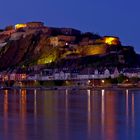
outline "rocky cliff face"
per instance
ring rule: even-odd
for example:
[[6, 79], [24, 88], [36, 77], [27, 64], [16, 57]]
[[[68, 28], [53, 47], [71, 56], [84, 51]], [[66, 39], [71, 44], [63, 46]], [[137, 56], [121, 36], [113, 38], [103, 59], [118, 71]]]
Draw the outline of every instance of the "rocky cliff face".
[[[74, 66], [72, 67], [89, 66], [117, 66], [119, 65], [127, 67], [128, 66], [135, 66], [139, 65], [137, 57], [133, 47], [125, 47], [121, 45], [119, 41], [112, 45], [110, 45], [111, 41], [114, 41], [112, 37], [106, 37], [103, 39], [99, 36], [90, 33], [86, 34], [80, 34], [80, 32], [76, 30], [71, 29], [64, 31], [59, 28], [59, 33], [55, 32], [55, 38], [51, 39], [60, 39], [60, 44], [67, 44], [62, 46], [56, 46], [50, 45], [50, 38], [54, 35], [54, 31], [58, 30], [58, 28], [52, 28], [48, 29], [47, 27], [41, 27], [43, 26], [31, 29], [31, 27], [23, 30], [23, 29], [4, 31], [0, 33], [0, 70], [15, 69], [18, 67], [28, 66], [42, 64], [46, 64], [54, 62], [53, 65], [55, 67], [59, 66], [60, 67], [65, 67]], [[76, 39], [71, 42], [67, 43], [67, 41], [71, 36]], [[105, 38], [108, 41], [106, 45], [104, 42]], [[115, 41], [119, 39], [115, 38]], [[64, 36], [59, 36], [60, 34]], [[66, 41], [63, 39], [66, 38]], [[70, 34], [67, 33], [70, 32]], [[84, 44], [84, 46], [81, 45]]]
[[17, 66], [20, 66], [29, 64], [37, 60], [43, 53], [43, 52], [47, 46], [47, 35], [42, 33], [37, 33], [33, 34], [30, 34], [24, 37], [19, 38], [18, 40], [14, 40], [8, 41], [6, 45], [5, 46], [1, 48], [0, 53], [0, 70], [5, 69]]

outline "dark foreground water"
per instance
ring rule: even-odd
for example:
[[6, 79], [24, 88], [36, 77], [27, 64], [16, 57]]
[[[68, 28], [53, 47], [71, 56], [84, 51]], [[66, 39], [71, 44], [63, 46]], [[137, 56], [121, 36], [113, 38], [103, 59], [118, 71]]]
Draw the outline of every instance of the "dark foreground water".
[[140, 91], [136, 90], [115, 90], [110, 90], [56, 90], [52, 91], [38, 90], [0, 90], [0, 140], [140, 140]]

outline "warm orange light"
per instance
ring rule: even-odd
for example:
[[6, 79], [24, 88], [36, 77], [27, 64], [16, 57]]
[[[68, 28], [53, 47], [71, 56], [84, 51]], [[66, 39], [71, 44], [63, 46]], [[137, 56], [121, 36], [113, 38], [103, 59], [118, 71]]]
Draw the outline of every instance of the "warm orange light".
[[4, 80], [8, 80], [8, 75], [5, 75], [4, 78]]
[[27, 27], [27, 25], [25, 24], [16, 24], [15, 27], [15, 29], [18, 29]]
[[105, 43], [109, 45], [117, 45], [119, 41], [117, 38], [113, 37], [105, 37], [104, 40]]
[[22, 80], [25, 80], [27, 76], [26, 74], [22, 74], [21, 77]]
[[102, 83], [106, 82], [104, 81], [106, 80], [101, 80]]

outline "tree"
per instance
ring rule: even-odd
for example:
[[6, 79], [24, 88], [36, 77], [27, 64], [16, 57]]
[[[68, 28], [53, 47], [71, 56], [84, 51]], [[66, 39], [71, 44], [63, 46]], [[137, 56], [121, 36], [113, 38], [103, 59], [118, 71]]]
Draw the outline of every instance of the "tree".
[[123, 75], [124, 74], [120, 74], [118, 78], [117, 79], [118, 83], [122, 83], [128, 79], [128, 77]]

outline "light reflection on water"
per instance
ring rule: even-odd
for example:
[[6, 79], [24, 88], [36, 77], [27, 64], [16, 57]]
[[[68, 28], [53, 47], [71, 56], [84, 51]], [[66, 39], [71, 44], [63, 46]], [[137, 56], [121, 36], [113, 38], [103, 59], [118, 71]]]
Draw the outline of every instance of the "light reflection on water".
[[63, 90], [59, 91], [55, 90], [54, 91], [36, 90], [38, 89], [32, 90], [21, 89], [19, 90], [1, 90], [0, 93], [0, 133], [0, 139], [9, 140], [19, 140], [28, 140], [32, 139], [37, 140], [39, 139], [44, 140], [84, 140], [135, 140], [140, 139], [139, 128], [140, 130], [140, 91], [133, 90], [104, 90], [106, 89], [98, 90]]

